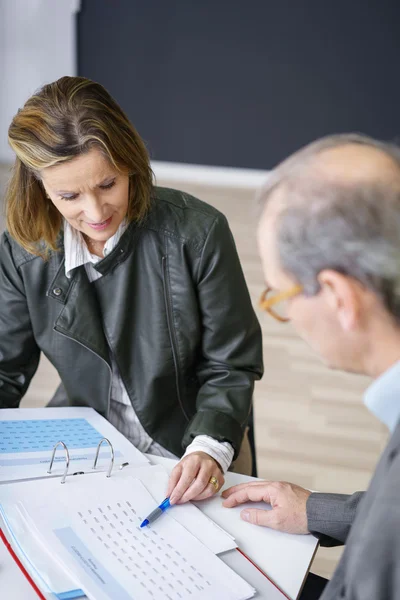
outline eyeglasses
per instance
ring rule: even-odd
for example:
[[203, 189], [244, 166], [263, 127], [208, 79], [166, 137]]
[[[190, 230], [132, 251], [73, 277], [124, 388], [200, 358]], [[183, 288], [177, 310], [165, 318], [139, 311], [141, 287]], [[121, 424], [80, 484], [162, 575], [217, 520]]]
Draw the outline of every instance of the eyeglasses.
[[[287, 312], [287, 301], [299, 294], [303, 291], [303, 286], [299, 285], [296, 285], [286, 291], [274, 294], [272, 288], [269, 287], [265, 289], [261, 296], [259, 303], [260, 308], [266, 311], [274, 318], [280, 322], [288, 322], [291, 320], [286, 316]], [[281, 306], [274, 309], [272, 307], [277, 305]]]

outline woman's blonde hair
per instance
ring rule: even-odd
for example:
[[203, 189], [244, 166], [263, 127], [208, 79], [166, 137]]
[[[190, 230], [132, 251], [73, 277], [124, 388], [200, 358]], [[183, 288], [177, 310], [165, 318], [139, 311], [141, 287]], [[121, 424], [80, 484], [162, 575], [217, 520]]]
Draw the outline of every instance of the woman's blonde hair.
[[62, 223], [62, 218], [59, 212], [47, 197], [40, 176], [40, 170], [71, 160], [95, 147], [101, 150], [117, 171], [130, 173], [129, 200], [127, 221], [140, 220], [145, 216], [150, 204], [153, 176], [147, 151], [142, 140], [122, 110], [102, 85], [82, 77], [63, 77], [43, 87], [26, 102], [13, 119], [8, 132], [10, 146], [17, 155], [6, 195], [7, 227], [12, 237], [29, 252], [46, 257], [50, 250], [57, 250], [57, 240]]

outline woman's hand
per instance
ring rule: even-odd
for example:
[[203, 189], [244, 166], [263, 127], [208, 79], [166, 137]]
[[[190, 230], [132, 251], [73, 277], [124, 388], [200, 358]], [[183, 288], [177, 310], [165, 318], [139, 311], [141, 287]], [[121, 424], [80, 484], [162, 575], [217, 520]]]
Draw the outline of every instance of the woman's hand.
[[[206, 453], [199, 451], [190, 454], [184, 458], [174, 467], [169, 480], [167, 491], [167, 495], [170, 499], [170, 504], [184, 503], [190, 500], [200, 500], [213, 496], [223, 485], [225, 480], [221, 469], [216, 460]], [[214, 483], [209, 481], [213, 478]]]

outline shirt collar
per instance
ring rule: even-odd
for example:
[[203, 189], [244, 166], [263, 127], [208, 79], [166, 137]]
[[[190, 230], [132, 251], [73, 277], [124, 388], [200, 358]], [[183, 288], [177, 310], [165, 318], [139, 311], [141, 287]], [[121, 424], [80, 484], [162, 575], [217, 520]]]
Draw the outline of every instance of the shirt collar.
[[386, 371], [369, 386], [364, 395], [364, 402], [368, 409], [382, 422], [387, 426], [392, 433], [396, 427], [400, 419], [400, 360]]
[[[65, 263], [65, 275], [70, 278], [73, 270], [82, 265], [89, 263], [95, 264], [103, 259], [90, 253], [81, 232], [73, 228], [64, 218], [64, 241]], [[107, 256], [117, 245], [120, 239], [127, 227], [127, 223], [123, 221], [114, 235], [106, 241], [103, 251], [103, 257]]]

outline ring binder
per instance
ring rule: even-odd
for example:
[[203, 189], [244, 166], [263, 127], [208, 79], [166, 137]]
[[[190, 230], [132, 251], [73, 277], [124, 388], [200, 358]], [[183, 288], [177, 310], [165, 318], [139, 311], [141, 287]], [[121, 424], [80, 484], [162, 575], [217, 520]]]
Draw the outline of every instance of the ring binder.
[[47, 471], [48, 474], [52, 473], [51, 472], [55, 456], [56, 450], [59, 445], [62, 445], [64, 449], [66, 457], [66, 467], [60, 484], [64, 484], [68, 473], [70, 458], [68, 449], [66, 445], [63, 441], [59, 441], [54, 445], [53, 449], [52, 456], [49, 468]]
[[114, 450], [113, 446], [110, 441], [106, 438], [102, 438], [99, 443], [97, 447], [96, 453], [92, 469], [96, 469], [97, 462], [101, 445], [105, 442], [110, 446], [111, 454], [111, 458], [110, 463], [106, 477], [110, 478], [114, 463]]
[[[59, 445], [62, 445], [64, 449], [66, 457], [66, 465], [65, 470], [63, 476], [61, 480], [61, 484], [65, 483], [69, 468], [70, 461], [70, 457], [67, 445], [61, 440], [55, 444], [53, 448], [52, 455], [49, 467], [47, 471], [48, 474], [51, 474], [52, 467], [54, 462], [56, 450]], [[97, 447], [95, 457], [92, 468], [95, 470], [96, 468], [100, 450], [101, 446], [104, 442], [108, 444], [110, 448], [111, 454], [110, 462], [106, 476], [108, 478], [110, 477], [114, 464], [114, 456], [115, 458], [114, 449], [112, 443], [106, 438], [102, 438], [99, 443]], [[74, 475], [83, 475], [85, 472], [79, 471], [72, 474]], [[124, 463], [122, 466], [128, 465], [130, 463]]]

